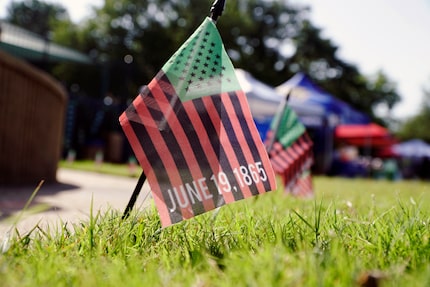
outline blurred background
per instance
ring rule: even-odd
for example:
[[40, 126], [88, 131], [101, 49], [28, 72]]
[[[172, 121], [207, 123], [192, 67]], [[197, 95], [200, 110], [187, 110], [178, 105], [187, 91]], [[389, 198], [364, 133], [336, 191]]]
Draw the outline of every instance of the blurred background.
[[[314, 173], [337, 176], [384, 178], [394, 179], [411, 178], [429, 179], [430, 131], [426, 126], [430, 119], [430, 45], [424, 29], [430, 26], [419, 20], [430, 8], [426, 1], [383, 1], [384, 5], [360, 0], [360, 7], [333, 0], [323, 4], [311, 1], [228, 0], [225, 11], [217, 25], [225, 46], [248, 97], [255, 122], [263, 140], [278, 105], [291, 92], [290, 104], [306, 127], [314, 143]], [[148, 83], [208, 14], [213, 1], [201, 0], [127, 0], [71, 1], [9, 0], [0, 2], [0, 126], [0, 183], [30, 182], [43, 176], [55, 182], [55, 172], [58, 161], [87, 159], [117, 163], [133, 161], [133, 154], [119, 126], [118, 117], [138, 94], [140, 87]], [[354, 56], [354, 50], [364, 52], [352, 60]]]

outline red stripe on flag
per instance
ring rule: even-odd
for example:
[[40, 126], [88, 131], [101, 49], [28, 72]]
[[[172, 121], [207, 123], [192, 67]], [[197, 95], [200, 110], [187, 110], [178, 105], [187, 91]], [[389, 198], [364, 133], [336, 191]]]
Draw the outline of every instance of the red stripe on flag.
[[[223, 124], [221, 119], [217, 113], [208, 113], [211, 119], [214, 126], [220, 127], [216, 130], [218, 134], [217, 134], [224, 146], [227, 159], [229, 161], [232, 168], [239, 168], [240, 164], [237, 158], [236, 153], [234, 149], [229, 140], [222, 140], [224, 139], [228, 139], [228, 135]], [[203, 97], [202, 100], [207, 110], [215, 109], [214, 103], [210, 97]], [[245, 184], [240, 187], [242, 191], [244, 198], [252, 196], [252, 194], [248, 186]], [[224, 104], [226, 98], [230, 96], [226, 93], [220, 94], [221, 100]], [[230, 114], [235, 112], [230, 110]], [[236, 188], [238, 187], [233, 187]]]
[[279, 157], [277, 157], [272, 160], [271, 159], [271, 163], [273, 168], [276, 173], [282, 173], [285, 169], [285, 165], [284, 167], [283, 162], [278, 162]]
[[290, 167], [293, 162], [293, 161], [287, 153], [283, 149], [281, 144], [277, 143], [275, 143], [272, 150], [270, 154], [271, 155], [271, 159], [270, 160], [277, 173], [282, 173], [287, 169]]
[[[153, 195], [154, 201], [158, 209], [161, 221], [163, 222], [163, 226], [166, 225], [166, 226], [172, 224], [171, 219], [169, 215], [169, 211], [167, 207], [164, 203], [163, 196], [155, 174], [148, 161], [141, 145], [130, 125], [125, 112], [120, 117], [120, 122], [123, 129], [131, 146], [135, 149], [135, 153], [140, 155], [141, 157], [137, 157], [140, 164], [145, 171], [151, 171], [144, 173], [148, 181], [153, 183], [151, 186], [151, 191]], [[144, 160], [139, 160], [140, 158]]]
[[[241, 146], [246, 162], [250, 163], [254, 162], [253, 154], [248, 145], [240, 123], [231, 101], [229, 97], [224, 97], [224, 104], [227, 112], [230, 116], [230, 120], [234, 131], [236, 135], [239, 142], [244, 142]], [[253, 180], [253, 184], [257, 187], [258, 193], [266, 192], [264, 185], [260, 179], [256, 176], [257, 180]], [[241, 95], [244, 96], [244, 94]]]
[[[247, 124], [251, 129], [257, 130], [253, 117], [249, 108], [249, 105], [247, 101], [245, 93], [241, 90], [236, 92], [238, 96], [239, 101]], [[257, 144], [257, 151], [260, 156], [263, 166], [266, 172], [271, 172], [270, 165], [270, 161], [267, 155], [267, 152], [263, 144]], [[270, 190], [276, 190], [276, 182], [274, 174], [266, 174], [269, 180]], [[256, 132], [252, 134], [252, 140], [257, 143], [261, 142], [260, 135]], [[266, 191], [264, 186], [260, 180], [259, 189], [259, 194], [263, 193]]]
[[[190, 101], [184, 103], [185, 110], [190, 119], [193, 119], [193, 124], [197, 133], [198, 138], [205, 153], [213, 173], [218, 174], [223, 171], [223, 170], [218, 157], [212, 146], [210, 138], [204, 125], [199, 116], [199, 112], [196, 109], [193, 103]], [[224, 192], [218, 191], [223, 197], [225, 203], [230, 203], [235, 201], [234, 197], [231, 192]], [[220, 203], [215, 203], [216, 206], [220, 206]]]
[[[182, 152], [185, 156], [185, 160], [187, 164], [194, 179], [199, 179], [204, 178], [192, 148], [188, 139], [184, 131], [182, 126], [177, 117], [160, 86], [154, 85], [151, 90], [159, 105], [161, 110], [167, 115], [167, 121], [170, 129], [174, 131], [174, 135], [177, 140], [180, 144], [180, 148]], [[214, 209], [214, 203], [212, 199], [203, 197], [202, 196], [202, 201], [205, 211]], [[183, 218], [187, 219], [190, 217], [186, 217], [183, 213]], [[191, 168], [196, 167], [198, 168]]]
[[294, 196], [301, 197], [312, 197], [313, 195], [313, 191], [312, 178], [309, 172], [308, 174], [304, 175], [298, 179], [291, 191]]
[[[143, 102], [141, 97], [139, 97], [133, 102], [136, 108], [137, 114], [140, 118], [143, 123], [145, 120], [145, 126], [148, 133], [152, 141], [156, 143], [154, 146], [159, 156], [165, 167], [170, 181], [173, 186], [179, 186], [183, 185], [181, 177], [179, 173], [174, 159], [160, 132], [157, 127], [157, 123], [153, 119], [147, 107]], [[183, 218], [189, 218], [193, 217], [193, 213], [191, 205], [186, 208], [181, 208], [181, 213]], [[156, 84], [156, 81], [151, 81], [148, 87], [152, 90]], [[171, 116], [171, 113], [166, 115], [164, 110], [162, 111], [165, 116]], [[178, 197], [180, 194], [178, 191]], [[182, 200], [185, 201], [183, 197]], [[172, 110], [168, 110], [169, 112]]]
[[[311, 167], [313, 160], [312, 145], [313, 145], [307, 133], [305, 133], [288, 147], [283, 147], [277, 140], [273, 143], [271, 152], [270, 150], [270, 160], [275, 171], [277, 173], [281, 175], [286, 191], [298, 193], [302, 189], [313, 195], [312, 184], [312, 179], [310, 175], [306, 180], [301, 180], [302, 174]], [[274, 134], [270, 131], [267, 136], [268, 143]], [[310, 188], [305, 187], [310, 185]]]

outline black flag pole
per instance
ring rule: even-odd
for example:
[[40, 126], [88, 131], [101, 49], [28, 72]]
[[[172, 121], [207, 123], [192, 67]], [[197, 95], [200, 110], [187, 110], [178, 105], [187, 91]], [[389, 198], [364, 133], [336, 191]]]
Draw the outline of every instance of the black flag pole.
[[215, 0], [211, 7], [210, 12], [211, 13], [210, 16], [215, 23], [217, 21], [219, 16], [221, 16], [224, 10], [225, 4], [225, 0]]
[[[130, 214], [137, 200], [138, 196], [140, 193], [145, 181], [146, 181], [146, 176], [144, 172], [142, 171], [131, 197], [126, 207], [122, 216], [122, 219], [127, 219]], [[224, 10], [226, 0], [215, 0], [212, 5], [210, 11], [210, 16], [211, 18], [215, 23], [222, 14]]]
[[123, 214], [122, 219], [126, 219], [128, 217], [134, 206], [138, 196], [141, 191], [141, 190], [146, 179], [146, 176], [144, 172], [142, 171], [131, 197], [125, 209]]

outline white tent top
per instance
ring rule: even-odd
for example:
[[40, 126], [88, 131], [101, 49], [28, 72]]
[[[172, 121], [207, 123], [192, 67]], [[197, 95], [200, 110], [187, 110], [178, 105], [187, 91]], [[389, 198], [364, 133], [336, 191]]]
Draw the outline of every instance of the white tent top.
[[407, 157], [425, 158], [424, 157], [430, 158], [430, 145], [423, 141], [423, 140], [418, 139], [415, 139], [393, 145], [392, 149], [394, 153], [400, 156]]
[[[257, 119], [263, 119], [272, 118], [277, 112], [281, 102], [286, 98], [275, 90], [275, 88], [268, 85], [256, 79], [248, 72], [241, 69], [235, 69], [236, 75], [241, 86], [247, 97], [253, 117]], [[296, 103], [289, 101], [288, 104], [298, 115], [323, 115], [324, 111], [320, 107], [314, 106], [309, 106], [297, 105]]]
[[33, 60], [54, 61], [64, 61], [75, 62], [85, 64], [92, 64], [92, 59], [87, 55], [73, 49], [53, 43], [36, 34], [19, 27], [3, 21], [0, 21], [0, 49], [5, 51], [13, 55], [21, 58]]
[[275, 89], [259, 81], [252, 77], [250, 73], [241, 69], [235, 69], [236, 75], [241, 86], [247, 97], [250, 106], [251, 112], [255, 118], [269, 118], [273, 117], [276, 113], [279, 106], [283, 99], [283, 97], [275, 91]]

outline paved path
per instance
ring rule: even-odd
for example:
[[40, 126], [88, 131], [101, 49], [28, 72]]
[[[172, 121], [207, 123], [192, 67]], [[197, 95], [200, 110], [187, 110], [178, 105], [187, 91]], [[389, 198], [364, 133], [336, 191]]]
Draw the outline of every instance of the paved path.
[[[137, 178], [131, 178], [65, 169], [59, 169], [57, 175], [58, 183], [43, 185], [34, 199], [29, 211], [34, 211], [24, 213], [18, 222], [17, 227], [21, 234], [30, 230], [38, 224], [43, 227], [47, 225], [56, 228], [62, 223], [68, 222], [73, 223], [89, 220], [92, 203], [94, 216], [98, 211], [102, 212], [111, 209], [119, 210], [122, 214], [128, 202], [137, 182]], [[27, 187], [0, 187], [0, 238], [13, 224], [17, 215], [22, 209], [34, 190], [35, 186]], [[149, 189], [149, 185], [145, 183], [136, 203], [135, 208], [143, 208], [152, 203]]]

